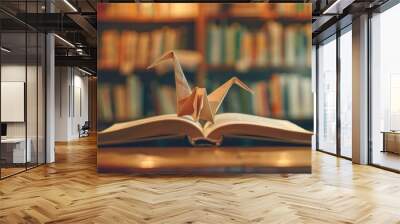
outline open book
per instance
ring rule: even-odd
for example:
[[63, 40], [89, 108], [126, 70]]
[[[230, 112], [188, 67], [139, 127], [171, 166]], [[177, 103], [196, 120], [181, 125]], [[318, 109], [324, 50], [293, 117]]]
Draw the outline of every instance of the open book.
[[257, 116], [237, 113], [223, 113], [215, 115], [214, 122], [207, 122], [203, 125], [196, 121], [190, 116], [178, 116], [174, 114], [161, 115], [142, 119], [128, 122], [118, 123], [104, 130], [98, 134], [100, 145], [105, 145], [124, 144], [156, 139], [183, 136], [187, 136], [191, 144], [195, 145], [199, 141], [206, 141], [218, 145], [222, 143], [224, 137], [238, 137], [280, 140], [285, 142], [302, 143], [310, 144], [312, 133], [288, 121], [261, 117]]
[[[288, 121], [261, 117], [257, 116], [237, 113], [231, 113], [217, 114], [218, 110], [231, 87], [235, 84], [247, 91], [253, 93], [250, 88], [236, 77], [232, 78], [220, 86], [208, 95], [205, 88], [196, 87], [192, 89], [189, 85], [187, 81], [175, 52], [170, 50], [154, 62], [149, 68], [156, 66], [167, 60], [172, 60], [174, 68], [175, 80], [177, 103], [176, 108], [177, 114], [161, 115], [129, 122], [119, 123], [115, 124], [99, 133], [99, 145], [107, 145], [132, 143], [140, 141], [183, 136], [187, 136], [191, 144], [195, 145], [200, 141], [206, 141], [218, 145], [220, 145], [224, 137], [238, 137], [280, 140], [287, 142], [304, 143], [310, 143], [312, 133], [303, 129]], [[207, 123], [199, 123], [200, 120]]]

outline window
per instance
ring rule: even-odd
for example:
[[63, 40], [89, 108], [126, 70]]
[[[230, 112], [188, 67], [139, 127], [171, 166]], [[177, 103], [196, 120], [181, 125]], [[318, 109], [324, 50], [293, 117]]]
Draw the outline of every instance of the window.
[[345, 157], [352, 158], [352, 38], [351, 25], [349, 28], [344, 30], [342, 35], [340, 37], [340, 154]]
[[400, 91], [400, 65], [399, 61], [400, 43], [400, 32], [396, 28], [400, 19], [400, 5], [397, 5], [379, 14], [374, 15], [371, 20], [371, 42], [371, 57], [372, 61], [371, 66], [371, 90], [370, 109], [372, 150], [371, 157], [373, 164], [393, 169], [400, 170], [400, 132], [400, 105], [399, 101]]
[[318, 149], [332, 153], [336, 153], [336, 42], [335, 35], [324, 43], [320, 44], [318, 50], [318, 113]]

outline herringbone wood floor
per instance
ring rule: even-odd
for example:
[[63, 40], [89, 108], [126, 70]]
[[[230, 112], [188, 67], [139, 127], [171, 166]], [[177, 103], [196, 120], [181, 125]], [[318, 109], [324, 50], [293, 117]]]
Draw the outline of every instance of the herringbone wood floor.
[[400, 223], [400, 175], [371, 167], [354, 165], [348, 161], [318, 152], [313, 152], [313, 172], [310, 176], [305, 174], [283, 175], [241, 175], [218, 177], [195, 176], [177, 177], [139, 177], [124, 175], [96, 174], [96, 151], [94, 138], [86, 138], [85, 140], [57, 145], [57, 163], [40, 167], [10, 178], [0, 181], [0, 223], [173, 223], [382, 223]]

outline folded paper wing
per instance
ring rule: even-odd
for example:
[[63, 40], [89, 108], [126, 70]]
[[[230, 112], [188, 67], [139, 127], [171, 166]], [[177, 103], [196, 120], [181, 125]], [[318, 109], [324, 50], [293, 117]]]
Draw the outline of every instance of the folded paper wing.
[[154, 67], [166, 60], [171, 59], [172, 59], [174, 67], [176, 91], [177, 113], [179, 114], [183, 105], [183, 101], [191, 95], [192, 93], [191, 89], [189, 85], [183, 72], [182, 68], [174, 51], [169, 51], [159, 58], [149, 66], [147, 68], [149, 69]]
[[217, 112], [227, 94], [229, 90], [232, 86], [233, 84], [237, 84], [237, 85], [253, 94], [254, 94], [253, 90], [252, 90], [245, 84], [236, 77], [233, 77], [222, 85], [220, 86], [210, 94], [208, 96], [208, 101], [211, 108], [212, 113], [215, 115]]
[[215, 90], [208, 96], [205, 88], [194, 87], [193, 92], [189, 85], [183, 72], [182, 68], [174, 51], [169, 51], [162, 56], [158, 59], [151, 65], [148, 68], [154, 67], [168, 59], [172, 59], [174, 67], [177, 105], [176, 104], [177, 112], [178, 116], [190, 115], [196, 121], [201, 120], [199, 119], [214, 122], [214, 117], [222, 103], [232, 85], [236, 84], [242, 88], [252, 93], [254, 92], [245, 84], [236, 77], [234, 77], [229, 80]]

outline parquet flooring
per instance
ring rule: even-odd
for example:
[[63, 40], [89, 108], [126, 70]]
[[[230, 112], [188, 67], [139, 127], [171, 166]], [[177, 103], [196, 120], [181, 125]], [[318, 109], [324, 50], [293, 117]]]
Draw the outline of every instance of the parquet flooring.
[[56, 163], [40, 167], [0, 181], [0, 223], [374, 223], [400, 223], [400, 175], [368, 166], [351, 165], [351, 162], [318, 152], [313, 152], [313, 174], [278, 175], [266, 174], [254, 174], [219, 176], [141, 176], [106, 174], [96, 174], [96, 157], [95, 138], [91, 137], [80, 141], [57, 145]]

